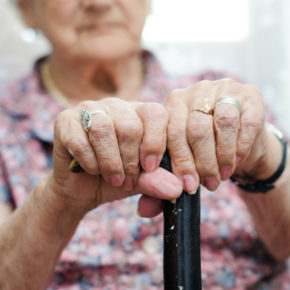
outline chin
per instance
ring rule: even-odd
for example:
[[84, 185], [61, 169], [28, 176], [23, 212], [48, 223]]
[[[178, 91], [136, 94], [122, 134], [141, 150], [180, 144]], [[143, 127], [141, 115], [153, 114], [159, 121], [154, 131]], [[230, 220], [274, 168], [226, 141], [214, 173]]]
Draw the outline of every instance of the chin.
[[118, 61], [124, 58], [137, 54], [141, 51], [141, 47], [140, 43], [136, 43], [125, 39], [109, 39], [103, 38], [105, 39], [99, 39], [94, 41], [90, 41], [81, 47], [80, 46], [79, 54], [80, 58], [84, 58], [91, 61], [98, 61], [107, 62]]

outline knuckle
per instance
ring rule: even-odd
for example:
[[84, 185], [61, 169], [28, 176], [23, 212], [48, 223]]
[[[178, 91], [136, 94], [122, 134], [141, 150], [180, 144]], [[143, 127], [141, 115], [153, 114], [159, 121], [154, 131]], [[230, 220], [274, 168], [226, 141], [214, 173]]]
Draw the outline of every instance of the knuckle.
[[170, 124], [168, 127], [168, 141], [170, 142], [174, 142], [174, 143], [178, 142], [178, 144], [180, 140], [184, 135], [185, 137], [186, 132], [183, 127]]
[[198, 127], [200, 128], [192, 128], [190, 131], [189, 129], [187, 134], [189, 142], [191, 145], [192, 143], [201, 141], [205, 139], [206, 135], [205, 136], [205, 132], [202, 128]]
[[234, 80], [230, 78], [223, 78], [225, 79], [221, 79], [217, 81], [218, 85], [225, 90], [228, 90], [232, 88], [236, 88], [240, 84]]
[[109, 133], [113, 128], [112, 122], [108, 119], [110, 118], [105, 118], [102, 116], [103, 118], [98, 118], [98, 121], [96, 122], [93, 121], [91, 126], [89, 130], [89, 135], [93, 137], [94, 140], [101, 140], [107, 136], [109, 135]]
[[211, 131], [211, 127], [210, 124], [206, 123], [199, 119], [195, 119], [197, 120], [195, 122], [191, 122], [190, 126], [188, 126], [187, 131], [187, 136], [190, 143], [197, 142], [199, 142], [203, 140], [208, 139], [209, 135]]
[[233, 157], [234, 153], [235, 155], [236, 148], [235, 144], [233, 144], [230, 140], [226, 140], [221, 144], [217, 144], [216, 148], [217, 156], [220, 160], [227, 160]]
[[79, 139], [76, 143], [76, 140], [72, 138], [72, 139], [67, 140], [67, 144], [64, 144], [72, 153], [74, 157], [79, 157], [77, 156], [85, 155], [91, 152], [91, 149], [87, 142], [85, 142]]
[[125, 142], [131, 142], [137, 140], [141, 139], [140, 138], [143, 134], [143, 127], [141, 121], [137, 119], [124, 119], [119, 121], [116, 128], [117, 134], [120, 139], [120, 141]]
[[64, 123], [67, 123], [65, 122], [70, 121], [70, 113], [71, 115], [70, 111], [72, 110], [67, 110], [69, 109], [62, 111], [57, 117], [54, 124], [54, 128], [56, 133], [60, 133], [61, 129], [62, 128], [63, 128]]
[[[193, 165], [192, 159], [187, 156], [183, 155], [176, 155], [173, 162], [174, 163], [174, 167], [178, 169], [176, 170], [181, 170], [186, 171], [186, 169], [192, 169]], [[181, 153], [180, 151], [179, 153]]]
[[224, 78], [220, 80], [224, 85], [232, 85], [237, 83], [237, 82], [230, 78]]
[[[134, 142], [129, 142], [128, 139], [126, 139], [122, 141], [119, 140], [119, 148], [122, 158], [127, 161], [134, 160], [132, 159], [137, 158], [139, 150], [140, 145], [139, 144], [139, 143]], [[126, 142], [123, 142], [124, 141]]]
[[254, 131], [255, 133], [258, 132], [262, 129], [263, 123], [259, 120], [255, 120], [247, 118], [243, 120], [242, 125], [245, 131], [246, 130]]
[[154, 119], [163, 120], [165, 119], [166, 120], [168, 119], [168, 115], [169, 115], [167, 111], [164, 106], [158, 103], [148, 103], [144, 105], [144, 108], [146, 113], [150, 118], [150, 116], [154, 116]]
[[128, 174], [135, 175], [139, 170], [139, 161], [137, 160], [130, 160], [132, 161], [125, 162], [124, 167], [125, 172]]
[[119, 98], [113, 97], [107, 97], [101, 100], [107, 105], [115, 105], [113, 104], [122, 105], [127, 103], [123, 100]]
[[168, 96], [168, 101], [171, 102], [175, 102], [177, 100], [183, 95], [184, 91], [183, 89], [176, 89], [172, 91], [171, 91], [169, 95]]
[[207, 158], [202, 158], [202, 159], [197, 161], [197, 170], [201, 176], [213, 176], [217, 175], [217, 164], [211, 160]]
[[208, 80], [202, 80], [200, 81], [199, 81], [192, 86], [191, 89], [203, 89], [208, 87], [214, 84], [214, 81]]
[[218, 86], [222, 91], [227, 92], [236, 92], [240, 91], [243, 85], [242, 85], [236, 81], [230, 78], [226, 78], [218, 80]]
[[243, 139], [245, 140], [240, 140], [239, 145], [238, 143], [237, 154], [238, 156], [243, 157], [247, 155], [250, 149], [251, 145], [252, 142], [248, 139]]
[[224, 114], [219, 113], [215, 116], [214, 121], [216, 128], [237, 128], [239, 124], [239, 117], [238, 115], [228, 112], [226, 113], [222, 113]]
[[122, 165], [120, 160], [118, 157], [110, 156], [106, 155], [108, 154], [104, 154], [102, 155], [98, 155], [97, 158], [99, 165], [100, 169], [102, 173], [110, 175], [110, 173], [118, 173], [122, 172]]
[[82, 101], [76, 106], [80, 109], [78, 110], [87, 110], [91, 107], [92, 107], [95, 102], [96, 104], [96, 101], [89, 101], [85, 100], [87, 101]]

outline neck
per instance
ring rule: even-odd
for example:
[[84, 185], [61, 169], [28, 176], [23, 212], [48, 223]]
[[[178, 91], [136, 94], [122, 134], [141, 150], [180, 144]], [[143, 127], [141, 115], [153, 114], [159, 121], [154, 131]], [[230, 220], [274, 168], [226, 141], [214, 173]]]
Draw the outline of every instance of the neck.
[[98, 100], [110, 96], [117, 97], [129, 101], [138, 100], [143, 82], [143, 68], [142, 61], [139, 54], [133, 55], [114, 62], [105, 62], [101, 61], [93, 63], [84, 63], [80, 61], [67, 61], [63, 59], [59, 59], [55, 54], [52, 54], [49, 59], [50, 74], [58, 90], [67, 98], [69, 103], [73, 105], [85, 100]]

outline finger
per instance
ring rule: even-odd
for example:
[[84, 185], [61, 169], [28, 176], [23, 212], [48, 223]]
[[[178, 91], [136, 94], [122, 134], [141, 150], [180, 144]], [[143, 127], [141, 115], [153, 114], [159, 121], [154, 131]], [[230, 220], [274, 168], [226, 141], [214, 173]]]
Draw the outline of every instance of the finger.
[[168, 113], [166, 109], [160, 104], [154, 103], [149, 103], [139, 106], [136, 110], [139, 116], [143, 123], [144, 131], [142, 142], [140, 146], [140, 160], [142, 168], [147, 172], [152, 172], [158, 168], [164, 153], [166, 149], [166, 133], [168, 121]]
[[196, 192], [199, 184], [199, 177], [197, 173], [193, 156], [191, 149], [188, 143], [187, 136], [188, 105], [186, 103], [185, 98], [186, 90], [180, 90], [172, 92], [169, 96], [166, 106], [169, 113], [169, 120], [167, 132], [167, 145], [171, 158], [172, 169], [175, 175], [182, 180], [184, 189], [187, 192], [192, 194]]
[[[264, 122], [264, 117], [265, 119], [263, 107], [264, 107], [262, 100], [258, 98], [249, 98], [244, 104], [244, 108], [241, 115], [240, 126], [240, 130], [238, 135], [237, 146], [237, 162], [238, 164], [244, 160], [250, 153], [253, 145], [258, 134], [262, 130]], [[260, 110], [256, 108], [261, 108]]]
[[142, 172], [139, 177], [137, 185], [132, 191], [128, 192], [123, 187], [119, 188], [113, 187], [109, 184], [103, 180], [101, 188], [101, 191], [98, 192], [98, 204], [109, 202], [116, 200], [122, 199], [126, 197], [138, 194], [142, 194], [158, 199], [163, 199], [170, 200], [178, 198], [182, 192], [182, 184], [177, 177], [173, 174], [162, 168], [158, 168], [153, 172], [148, 173]]
[[224, 104], [216, 106], [214, 114], [214, 127], [216, 139], [216, 152], [217, 160], [220, 172], [221, 179], [224, 180], [228, 179], [232, 174], [234, 172], [236, 160], [236, 152], [237, 138], [239, 130], [240, 111], [232, 104]]
[[124, 172], [117, 138], [113, 121], [111, 117], [107, 114], [94, 114], [92, 117], [92, 123], [88, 133], [89, 140], [95, 152], [97, 159], [100, 171], [104, 179], [110, 184], [116, 187], [118, 187], [122, 185], [124, 181]]
[[215, 138], [213, 127], [213, 117], [198, 111], [192, 111], [189, 115], [187, 130], [188, 141], [190, 145], [191, 149], [193, 153], [196, 166], [201, 182], [206, 188], [212, 191], [216, 189], [220, 181], [220, 177], [219, 172], [216, 155]]
[[207, 81], [203, 81], [194, 85], [188, 95], [189, 103], [188, 105], [191, 111], [188, 116], [187, 129], [187, 134], [188, 142], [194, 157], [196, 169], [202, 184], [210, 190], [215, 190], [220, 182], [220, 178], [217, 161], [216, 154], [215, 137], [213, 127], [213, 118], [211, 114], [212, 109], [215, 102], [215, 97], [218, 84], [217, 82]]
[[118, 103], [118, 108], [111, 108], [111, 112], [114, 121], [114, 125], [116, 129], [116, 133], [118, 141], [120, 153], [122, 160], [123, 167], [125, 174], [124, 188], [129, 191], [136, 185], [140, 170], [139, 159], [140, 144], [143, 136], [143, 126], [141, 121], [139, 117], [133, 108], [129, 107], [123, 102]]
[[151, 197], [146, 195], [142, 195], [139, 200], [138, 204], [138, 208], [137, 211], [139, 216], [144, 217], [151, 218], [156, 216], [162, 212], [163, 208], [163, 204], [162, 200]]
[[91, 146], [89, 142], [88, 137], [81, 124], [79, 115], [79, 111], [67, 110], [61, 113], [56, 120], [55, 125], [54, 155], [55, 155], [54, 161], [57, 162], [60, 156], [61, 158], [62, 165], [58, 164], [61, 167], [54, 166], [57, 168], [63, 168], [65, 165], [68, 169], [68, 164], [73, 156], [79, 163], [86, 172], [92, 175], [96, 175], [99, 174], [99, 169], [97, 160], [94, 151]]
[[173, 174], [162, 168], [159, 168], [153, 172], [149, 173], [143, 172], [140, 176], [137, 187], [135, 191], [137, 193], [141, 193], [155, 198], [162, 199], [170, 200], [175, 199], [181, 195], [182, 191], [182, 184], [178, 178]]

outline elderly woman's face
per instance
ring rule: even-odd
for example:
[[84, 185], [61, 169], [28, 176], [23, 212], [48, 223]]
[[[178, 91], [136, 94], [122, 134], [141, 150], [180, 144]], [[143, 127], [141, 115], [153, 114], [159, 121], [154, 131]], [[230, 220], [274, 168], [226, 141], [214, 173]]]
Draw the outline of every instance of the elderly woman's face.
[[19, 0], [23, 1], [22, 8], [25, 18], [30, 25], [42, 31], [51, 43], [55, 52], [63, 52], [67, 55], [81, 57], [89, 59], [96, 58], [109, 58], [114, 59], [140, 50], [140, 40], [145, 20], [148, 13], [149, 0]]

